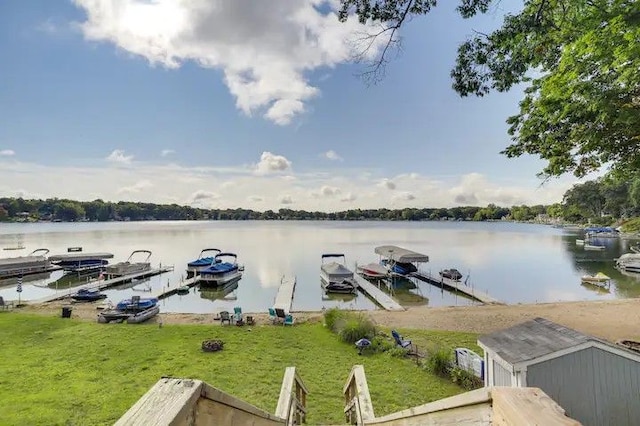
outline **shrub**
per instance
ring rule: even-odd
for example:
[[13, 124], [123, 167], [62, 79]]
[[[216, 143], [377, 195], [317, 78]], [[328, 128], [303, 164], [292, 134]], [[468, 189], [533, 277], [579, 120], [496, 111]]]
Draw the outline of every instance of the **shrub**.
[[[361, 314], [356, 315], [354, 314], [349, 314], [344, 319], [344, 324], [340, 324], [341, 326], [339, 331], [340, 339], [347, 343], [354, 343], [363, 338], [371, 340], [375, 337], [375, 327], [372, 321], [363, 315]], [[342, 321], [336, 321], [335, 325]]]
[[428, 354], [425, 364], [425, 368], [432, 373], [439, 376], [444, 377], [448, 377], [452, 365], [453, 357], [453, 351], [447, 348], [437, 347]]
[[386, 352], [389, 356], [397, 358], [402, 358], [407, 356], [408, 352], [409, 351], [405, 348], [399, 347], [395, 347], [395, 346], [391, 348]]
[[332, 332], [337, 333], [339, 332], [338, 326], [340, 325], [340, 320], [344, 318], [347, 313], [337, 308], [330, 308], [324, 312], [324, 318], [326, 327], [330, 329]]
[[452, 381], [461, 387], [467, 390], [472, 390], [480, 388], [484, 385], [483, 381], [471, 372], [461, 368], [457, 367], [453, 367], [450, 371], [450, 376]]
[[386, 352], [394, 348], [395, 344], [386, 338], [382, 335], [378, 334], [370, 341], [372, 342], [371, 349], [375, 352]]

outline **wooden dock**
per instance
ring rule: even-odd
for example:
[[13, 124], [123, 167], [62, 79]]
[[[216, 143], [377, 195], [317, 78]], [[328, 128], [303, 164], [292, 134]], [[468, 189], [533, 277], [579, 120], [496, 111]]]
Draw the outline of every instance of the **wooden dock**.
[[162, 287], [162, 289], [153, 293], [152, 296], [159, 299], [163, 299], [172, 295], [178, 291], [182, 287], [186, 287], [190, 288], [196, 285], [198, 281], [199, 276], [197, 275], [180, 282], [177, 284], [172, 286], [168, 285]]
[[31, 304], [36, 304], [45, 303], [70, 297], [77, 292], [79, 288], [84, 288], [90, 290], [100, 290], [114, 286], [134, 279], [150, 277], [174, 270], [173, 266], [163, 266], [161, 267], [152, 269], [139, 273], [103, 280], [94, 280], [80, 286], [59, 291], [54, 294], [38, 299], [28, 301], [24, 301]]
[[291, 310], [297, 278], [295, 277], [292, 278], [283, 276], [281, 280], [281, 283], [274, 301], [273, 308], [276, 309], [276, 308], [283, 309], [285, 313], [289, 313]]
[[471, 287], [462, 282], [439, 276], [434, 276], [429, 273], [421, 272], [416, 272], [411, 274], [411, 276], [436, 286], [461, 293], [484, 304], [502, 304], [502, 302], [492, 297], [488, 294], [480, 290]]
[[381, 290], [376, 286], [357, 274], [354, 274], [354, 280], [358, 283], [358, 287], [360, 291], [366, 294], [374, 300], [381, 306], [386, 310], [391, 311], [403, 311], [406, 309], [385, 292]]

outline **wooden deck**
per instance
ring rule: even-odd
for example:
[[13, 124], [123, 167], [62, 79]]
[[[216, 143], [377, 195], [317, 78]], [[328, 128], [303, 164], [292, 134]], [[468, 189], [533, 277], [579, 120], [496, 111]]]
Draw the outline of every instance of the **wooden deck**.
[[159, 298], [157, 299], [162, 299], [170, 296], [177, 292], [180, 287], [186, 287], [190, 288], [196, 285], [198, 281], [199, 276], [197, 274], [196, 276], [189, 278], [174, 285], [163, 285], [162, 289], [159, 290], [152, 293], [152, 297]]
[[381, 290], [376, 286], [357, 274], [354, 274], [354, 280], [358, 283], [358, 287], [360, 291], [366, 294], [374, 300], [381, 306], [386, 310], [391, 311], [404, 311], [405, 309], [396, 301], [390, 296]]
[[502, 302], [494, 298], [488, 294], [480, 290], [468, 286], [461, 281], [457, 281], [439, 276], [434, 276], [428, 273], [422, 272], [416, 272], [411, 274], [411, 276], [436, 286], [450, 290], [456, 291], [472, 298], [484, 304], [502, 304]]
[[282, 309], [288, 314], [291, 310], [295, 288], [297, 281], [296, 277], [291, 278], [282, 276], [281, 283], [274, 301], [273, 308], [278, 308]]
[[119, 284], [139, 278], [143, 278], [157, 275], [174, 270], [172, 266], [163, 266], [159, 268], [154, 268], [147, 271], [115, 278], [103, 280], [97, 280], [91, 281], [81, 286], [58, 291], [54, 294], [38, 299], [30, 300], [24, 302], [35, 304], [45, 303], [70, 297], [78, 291], [78, 288], [84, 288], [90, 290], [100, 290], [118, 285]]

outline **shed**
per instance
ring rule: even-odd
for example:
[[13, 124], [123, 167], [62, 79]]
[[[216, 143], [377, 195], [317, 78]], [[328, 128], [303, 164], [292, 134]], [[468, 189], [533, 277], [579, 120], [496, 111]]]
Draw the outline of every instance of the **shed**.
[[507, 329], [482, 336], [478, 340], [478, 345], [485, 351], [485, 386], [539, 387], [566, 410], [567, 415], [586, 425], [637, 425], [640, 418], [640, 354], [591, 336], [586, 335], [543, 318], [537, 318]]

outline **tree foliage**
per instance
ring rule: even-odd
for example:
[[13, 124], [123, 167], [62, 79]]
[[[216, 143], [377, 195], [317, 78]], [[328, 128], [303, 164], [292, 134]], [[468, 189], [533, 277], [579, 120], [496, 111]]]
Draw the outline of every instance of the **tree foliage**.
[[[454, 90], [462, 96], [484, 96], [493, 90], [505, 91], [520, 83], [526, 84], [525, 95], [520, 104], [520, 113], [507, 119], [513, 143], [502, 152], [510, 158], [527, 154], [537, 155], [548, 162], [542, 173], [546, 176], [557, 176], [569, 172], [581, 177], [606, 165], [623, 174], [635, 171], [640, 167], [640, 3], [636, 0], [525, 0], [523, 9], [517, 14], [505, 16], [502, 27], [489, 34], [476, 33], [459, 46], [457, 60], [451, 72]], [[410, 17], [428, 13], [436, 4], [436, 0], [341, 0], [342, 8], [339, 18], [344, 21], [354, 12], [361, 22], [374, 21], [391, 30], [376, 34], [390, 37], [390, 43], [398, 30]], [[457, 10], [464, 19], [486, 11], [499, 0], [459, 0]], [[386, 48], [376, 65], [384, 65]]]

